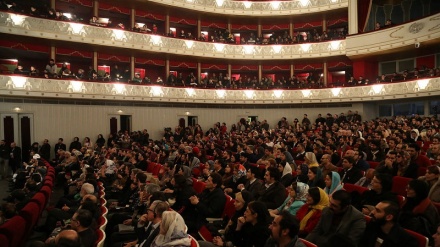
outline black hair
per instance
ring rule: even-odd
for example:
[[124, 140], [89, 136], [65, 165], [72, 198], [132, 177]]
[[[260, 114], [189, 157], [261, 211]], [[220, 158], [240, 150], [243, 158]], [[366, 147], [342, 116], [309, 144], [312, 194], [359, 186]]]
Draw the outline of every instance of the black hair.
[[84, 209], [80, 209], [76, 211], [77, 216], [76, 219], [78, 222], [79, 220], [80, 226], [88, 228], [92, 224], [93, 218], [92, 213], [88, 210]]
[[388, 174], [380, 173], [376, 173], [375, 176], [380, 182], [382, 187], [382, 192], [387, 192], [391, 191], [392, 187], [392, 176]]
[[253, 201], [248, 204], [248, 207], [252, 213], [256, 213], [257, 215], [257, 219], [258, 223], [262, 223], [265, 225], [269, 222], [270, 214], [269, 216], [268, 210], [266, 206], [263, 202], [257, 201]]
[[393, 222], [398, 222], [399, 214], [400, 216], [400, 207], [398, 203], [394, 201], [390, 201], [386, 200], [381, 202], [389, 205], [384, 208], [385, 215], [392, 215], [393, 217]]
[[283, 210], [279, 215], [282, 217], [279, 223], [281, 231], [282, 230], [288, 229], [289, 231], [289, 237], [292, 239], [294, 239], [297, 235], [299, 231], [299, 222], [295, 216], [291, 214], [286, 210]]
[[213, 172], [215, 173], [211, 173], [210, 176], [212, 178], [212, 182], [217, 185], [216, 186], [218, 189], [222, 184], [222, 176], [220, 174]]
[[336, 191], [332, 194], [332, 198], [340, 202], [340, 205], [341, 209], [342, 209], [350, 205], [351, 203], [351, 197], [350, 193], [344, 190], [339, 190], [337, 191]]
[[279, 181], [281, 176], [281, 174], [277, 168], [273, 167], [268, 167], [267, 170], [268, 173], [269, 171], [269, 176], [275, 179], [275, 181]]
[[313, 204], [311, 205], [315, 205], [319, 203], [321, 198], [320, 196], [320, 192], [318, 187], [313, 187], [308, 190], [309, 197], [310, 196], [313, 200]]

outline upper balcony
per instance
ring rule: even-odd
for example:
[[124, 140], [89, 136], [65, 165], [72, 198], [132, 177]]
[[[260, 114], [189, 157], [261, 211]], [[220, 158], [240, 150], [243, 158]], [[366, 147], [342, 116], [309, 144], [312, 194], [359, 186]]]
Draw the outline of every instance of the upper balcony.
[[382, 56], [388, 53], [397, 53], [402, 52], [407, 56], [419, 49], [427, 50], [430, 53], [438, 52], [438, 48], [440, 43], [440, 13], [417, 20], [396, 26], [395, 26], [366, 33], [349, 36], [346, 39], [346, 55], [351, 58], [355, 58], [369, 56]]
[[375, 84], [367, 86], [336, 88], [293, 90], [236, 90], [214, 89], [179, 88], [156, 86], [131, 85], [116, 83], [105, 83], [36, 78], [7, 75], [0, 75], [0, 95], [12, 97], [29, 97], [62, 98], [101, 100], [152, 102], [219, 104], [276, 104], [317, 103], [360, 102], [380, 100], [389, 100], [436, 96], [440, 96], [440, 77], [435, 77], [396, 83], [380, 84]]
[[270, 1], [258, 2], [226, 0], [150, 0], [150, 2], [156, 3], [162, 5], [166, 5], [186, 9], [193, 11], [200, 11], [202, 12], [216, 14], [232, 16], [266, 17], [299, 15], [310, 14], [348, 8], [348, 0], [308, 0], [286, 1]]
[[0, 33], [17, 35], [61, 41], [73, 42], [94, 45], [123, 48], [136, 50], [171, 54], [196, 57], [207, 57], [223, 59], [241, 60], [245, 59], [250, 60], [262, 60], [266, 59], [277, 60], [286, 60], [312, 58], [328, 57], [345, 55], [345, 40], [339, 40], [315, 43], [308, 43], [292, 45], [232, 45], [220, 43], [211, 43], [171, 38], [155, 35], [138, 33], [116, 29], [105, 28], [70, 22], [64, 22], [21, 15], [5, 12], [0, 12]]

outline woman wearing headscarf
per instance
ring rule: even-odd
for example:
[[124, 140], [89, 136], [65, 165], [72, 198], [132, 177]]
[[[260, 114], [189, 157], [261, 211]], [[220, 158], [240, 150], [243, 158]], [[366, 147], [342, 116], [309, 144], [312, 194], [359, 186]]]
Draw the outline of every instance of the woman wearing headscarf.
[[282, 160], [278, 165], [278, 169], [282, 175], [281, 174], [280, 183], [284, 185], [283, 186], [287, 188], [288, 187], [291, 185], [294, 179], [292, 173], [292, 169], [290, 165], [284, 160], [284, 161]]
[[165, 211], [162, 216], [162, 220], [160, 224], [160, 231], [158, 236], [156, 237], [151, 246], [156, 247], [161, 247], [165, 246], [174, 247], [191, 246], [191, 241], [187, 233], [187, 226], [186, 226], [183, 218], [177, 212], [173, 211]]
[[224, 192], [232, 196], [234, 195], [234, 192], [238, 192], [239, 191], [237, 187], [240, 184], [246, 184], [246, 169], [243, 165], [239, 164], [234, 164], [233, 167], [234, 171], [233, 169], [232, 179], [229, 180], [225, 185], [225, 187]]
[[425, 236], [432, 236], [436, 232], [440, 219], [439, 215], [435, 207], [431, 201], [428, 197], [429, 191], [429, 187], [427, 183], [423, 181], [419, 180], [411, 180], [407, 187], [407, 198], [404, 203], [401, 214], [399, 222], [401, 226], [405, 228], [419, 233]]
[[343, 189], [343, 187], [341, 183], [340, 176], [337, 172], [332, 172], [331, 170], [326, 176], [324, 181], [326, 185], [326, 186], [324, 190], [328, 195], [331, 195], [335, 191]]
[[300, 223], [300, 230], [298, 235], [301, 237], [304, 237], [312, 231], [316, 226], [318, 222], [321, 217], [322, 211], [324, 208], [329, 206], [329, 198], [327, 194], [326, 194], [324, 190], [318, 187], [309, 188], [307, 197], [306, 202], [297, 212], [296, 216]]
[[288, 196], [282, 205], [276, 209], [269, 210], [270, 216], [274, 217], [280, 213], [281, 211], [286, 210], [292, 215], [296, 215], [297, 211], [305, 204], [309, 187], [307, 184], [300, 182], [293, 182], [291, 185], [286, 187], [289, 192]]

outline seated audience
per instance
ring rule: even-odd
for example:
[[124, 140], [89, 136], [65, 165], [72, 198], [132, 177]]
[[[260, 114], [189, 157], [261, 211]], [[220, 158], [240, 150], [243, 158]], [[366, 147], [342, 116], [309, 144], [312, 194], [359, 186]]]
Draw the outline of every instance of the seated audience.
[[316, 226], [318, 222], [321, 217], [322, 211], [325, 208], [329, 206], [329, 198], [327, 194], [321, 188], [317, 187], [313, 187], [308, 190], [308, 192], [305, 204], [297, 211], [296, 216], [300, 223], [299, 236], [304, 237], [308, 235]]
[[280, 175], [281, 175], [278, 169], [274, 167], [269, 167], [266, 172], [264, 178], [265, 182], [265, 186], [261, 189], [258, 195], [258, 199], [257, 200], [264, 203], [268, 209], [276, 209], [282, 204], [286, 197], [285, 191], [285, 187], [279, 182]]
[[284, 210], [288, 212], [293, 215], [296, 215], [297, 211], [304, 205], [307, 199], [307, 194], [309, 189], [309, 185], [299, 182], [293, 182], [290, 186], [286, 187], [289, 192], [288, 196], [282, 205], [276, 209], [269, 209], [269, 212], [272, 217], [274, 217], [279, 214]]
[[289, 246], [294, 247], [305, 247], [301, 240], [300, 241], [298, 236], [299, 228], [299, 223], [297, 219], [286, 211], [282, 211], [279, 215], [275, 217], [269, 227], [270, 231], [270, 238], [266, 242], [264, 246], [267, 247]]
[[159, 235], [156, 237], [151, 245], [153, 247], [163, 247], [168, 246], [172, 247], [177, 246], [191, 246], [191, 241], [187, 233], [188, 228], [185, 224], [185, 222], [181, 216], [177, 212], [173, 211], [165, 211], [162, 215], [162, 220], [160, 224], [160, 228]]
[[326, 175], [325, 180], [326, 187], [325, 185], [324, 191], [330, 196], [335, 191], [343, 189], [343, 186], [342, 186], [339, 174], [336, 172], [330, 172]]
[[425, 181], [428, 185], [430, 189], [428, 197], [433, 202], [439, 203], [440, 201], [440, 184], [439, 180], [440, 176], [440, 170], [439, 166], [435, 165], [434, 165], [427, 167], [426, 175], [418, 178], [420, 180]]

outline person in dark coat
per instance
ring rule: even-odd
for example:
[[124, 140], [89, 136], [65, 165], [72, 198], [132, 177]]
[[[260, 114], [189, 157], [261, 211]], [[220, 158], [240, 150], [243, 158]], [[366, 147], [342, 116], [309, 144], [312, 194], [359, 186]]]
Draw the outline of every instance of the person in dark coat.
[[371, 215], [371, 222], [367, 224], [367, 226], [363, 236], [361, 239], [359, 247], [374, 247], [379, 245], [382, 247], [393, 247], [397, 246], [414, 247], [418, 246], [417, 240], [406, 232], [404, 228], [399, 225], [398, 220], [400, 209], [399, 205], [395, 202], [391, 201], [382, 201], [377, 204]]
[[265, 184], [259, 194], [258, 201], [263, 202], [268, 209], [275, 209], [279, 207], [284, 201], [287, 195], [285, 188], [279, 181], [281, 174], [277, 168], [273, 167], [269, 167], [266, 172], [264, 178]]
[[15, 142], [12, 142], [10, 145], [10, 154], [9, 165], [14, 174], [16, 173], [17, 169], [19, 169], [21, 167], [22, 161], [22, 153], [21, 148], [17, 146]]
[[48, 139], [44, 139], [43, 144], [40, 149], [39, 152], [39, 153], [43, 159], [45, 159], [47, 161], [51, 160], [50, 159], [51, 146], [50, 145]]
[[222, 182], [222, 177], [217, 173], [211, 173], [206, 182], [205, 189], [202, 193], [190, 197], [190, 201], [192, 205], [194, 205], [196, 213], [192, 215], [192, 219], [187, 221], [186, 222], [188, 226], [188, 232], [191, 233], [197, 232], [200, 227], [207, 222], [205, 218], [220, 218], [222, 215], [226, 201], [226, 196], [221, 188]]

